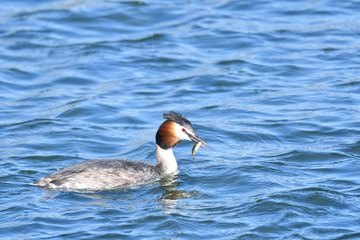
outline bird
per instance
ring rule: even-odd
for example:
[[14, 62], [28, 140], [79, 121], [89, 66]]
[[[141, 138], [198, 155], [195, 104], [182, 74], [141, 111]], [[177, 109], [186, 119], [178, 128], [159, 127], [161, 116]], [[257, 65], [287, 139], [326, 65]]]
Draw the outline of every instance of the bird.
[[122, 159], [99, 159], [87, 160], [76, 163], [61, 169], [37, 181], [30, 183], [32, 185], [44, 187], [51, 190], [72, 191], [95, 191], [131, 187], [140, 185], [153, 180], [158, 179], [164, 176], [176, 173], [178, 168], [176, 159], [173, 152], [172, 148], [178, 144], [183, 140], [187, 140], [192, 141], [196, 144], [202, 143], [201, 146], [208, 150], [210, 146], [197, 135], [190, 121], [183, 115], [172, 111], [162, 115], [166, 120], [162, 123], [157, 131], [155, 139], [156, 164], [152, 164], [147, 162], [134, 160]]

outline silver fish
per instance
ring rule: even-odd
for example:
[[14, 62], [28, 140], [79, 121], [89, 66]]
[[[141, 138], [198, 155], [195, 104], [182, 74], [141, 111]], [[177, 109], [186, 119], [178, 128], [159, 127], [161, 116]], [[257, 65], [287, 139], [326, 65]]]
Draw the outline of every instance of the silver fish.
[[201, 141], [197, 141], [199, 142], [195, 143], [192, 149], [192, 157], [194, 161], [194, 156], [196, 152], [200, 147], [202, 144], [202, 142]]

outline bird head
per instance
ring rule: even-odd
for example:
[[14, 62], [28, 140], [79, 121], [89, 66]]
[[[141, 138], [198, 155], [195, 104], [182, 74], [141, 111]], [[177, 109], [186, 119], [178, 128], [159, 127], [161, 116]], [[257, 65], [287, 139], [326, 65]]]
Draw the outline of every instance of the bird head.
[[200, 142], [204, 143], [201, 146], [208, 149], [205, 145], [210, 146], [197, 135], [190, 121], [184, 116], [180, 114], [173, 112], [169, 113], [164, 113], [163, 116], [167, 120], [162, 123], [157, 132], [156, 137], [156, 142], [161, 148], [166, 149], [171, 148], [175, 146], [183, 140], [193, 141], [195, 143]]

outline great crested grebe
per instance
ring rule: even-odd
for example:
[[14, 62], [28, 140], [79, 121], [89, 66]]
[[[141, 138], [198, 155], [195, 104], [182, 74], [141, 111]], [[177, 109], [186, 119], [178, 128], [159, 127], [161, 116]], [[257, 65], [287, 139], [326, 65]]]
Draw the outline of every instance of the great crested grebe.
[[30, 184], [39, 186], [43, 186], [50, 189], [70, 191], [89, 190], [89, 191], [104, 190], [138, 185], [154, 179], [160, 178], [162, 176], [176, 172], [177, 168], [177, 163], [173, 153], [172, 148], [182, 140], [189, 140], [197, 143], [201, 142], [203, 147], [209, 149], [203, 145], [209, 145], [197, 135], [190, 121], [184, 116], [174, 112], [162, 114], [166, 120], [160, 126], [156, 134], [156, 164], [151, 164], [146, 162], [122, 159], [100, 159], [83, 161], [61, 169], [55, 173]]

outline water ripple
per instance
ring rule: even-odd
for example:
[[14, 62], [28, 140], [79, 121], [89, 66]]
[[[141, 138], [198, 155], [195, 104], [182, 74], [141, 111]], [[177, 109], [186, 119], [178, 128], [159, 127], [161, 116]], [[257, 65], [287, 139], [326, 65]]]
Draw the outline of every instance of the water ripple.
[[[92, 1], [74, 0], [46, 2], [45, 1], [3, 1], [0, 16], [0, 88], [1, 170], [0, 230], [4, 239], [157, 239], [162, 238], [195, 239], [356, 239], [360, 237], [359, 206], [360, 196], [358, 159], [360, 155], [359, 128], [359, 78], [358, 37], [360, 22], [358, 16], [360, 5], [354, 1], [310, 1], [299, 4], [295, 2], [233, 1], [171, 2], [147, 1]], [[198, 151], [194, 162], [191, 158], [191, 144], [182, 142], [174, 149], [179, 165], [179, 173], [174, 178], [157, 181], [136, 188], [90, 193], [53, 192], [27, 185], [33, 181], [73, 163], [92, 158], [125, 158], [155, 162], [154, 148], [156, 128], [162, 121], [162, 113], [172, 110], [181, 112], [191, 120], [198, 134], [212, 145], [211, 151]]]

